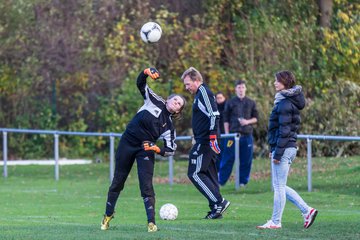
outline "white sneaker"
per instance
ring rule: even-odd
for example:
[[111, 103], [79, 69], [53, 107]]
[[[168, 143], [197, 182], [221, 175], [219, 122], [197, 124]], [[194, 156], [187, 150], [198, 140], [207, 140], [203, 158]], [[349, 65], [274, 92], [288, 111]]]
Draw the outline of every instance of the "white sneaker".
[[255, 228], [260, 229], [280, 229], [282, 227], [281, 224], [282, 223], [276, 224], [271, 220], [268, 220], [267, 223], [266, 223], [263, 225], [258, 226]]
[[305, 214], [303, 214], [304, 220], [304, 228], [306, 228], [306, 229], [310, 227], [313, 223], [318, 213], [318, 211], [314, 208], [310, 208], [310, 210]]

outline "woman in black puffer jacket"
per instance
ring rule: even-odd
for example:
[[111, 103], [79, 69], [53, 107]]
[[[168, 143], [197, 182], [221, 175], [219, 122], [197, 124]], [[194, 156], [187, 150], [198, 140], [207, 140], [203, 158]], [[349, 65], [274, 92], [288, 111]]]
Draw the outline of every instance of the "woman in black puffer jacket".
[[304, 218], [304, 228], [309, 228], [313, 223], [318, 212], [315, 208], [309, 207], [296, 191], [286, 185], [291, 163], [295, 159], [297, 151], [297, 133], [300, 123], [300, 111], [305, 107], [305, 99], [301, 86], [295, 85], [295, 76], [289, 71], [282, 71], [275, 74], [275, 80], [274, 84], [276, 91], [274, 106], [269, 119], [268, 142], [270, 146], [271, 153], [270, 154], [272, 170], [272, 182], [274, 190], [274, 201], [272, 218], [266, 224], [256, 227], [259, 229], [277, 229], [282, 227], [281, 222], [283, 211], [285, 207], [286, 199], [292, 202], [295, 206], [299, 208]]
[[270, 151], [275, 153], [274, 158], [279, 160], [283, 154], [286, 148], [292, 147], [296, 148], [297, 133], [299, 129], [300, 121], [300, 110], [304, 109], [305, 103], [305, 99], [302, 90], [301, 86], [291, 86], [291, 88], [281, 90], [276, 94], [274, 103], [275, 105], [271, 113], [269, 120], [268, 138], [268, 142], [270, 146]]

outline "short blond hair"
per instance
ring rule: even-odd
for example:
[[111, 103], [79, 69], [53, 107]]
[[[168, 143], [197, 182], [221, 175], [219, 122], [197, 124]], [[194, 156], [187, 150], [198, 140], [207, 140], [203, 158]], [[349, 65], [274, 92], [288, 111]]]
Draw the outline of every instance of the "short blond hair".
[[192, 81], [198, 81], [203, 82], [203, 78], [201, 74], [196, 68], [192, 67], [191, 67], [188, 69], [182, 74], [181, 78], [182, 82], [188, 75]]

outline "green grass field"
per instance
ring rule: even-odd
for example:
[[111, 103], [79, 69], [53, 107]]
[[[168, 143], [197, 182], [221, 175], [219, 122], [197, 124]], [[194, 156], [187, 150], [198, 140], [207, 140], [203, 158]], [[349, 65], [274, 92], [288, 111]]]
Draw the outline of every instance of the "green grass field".
[[135, 165], [117, 205], [117, 212], [109, 231], [100, 231], [100, 224], [104, 210], [107, 190], [109, 183], [109, 164], [97, 164], [60, 167], [60, 179], [57, 183], [54, 179], [54, 166], [8, 166], [9, 178], [0, 178], [0, 239], [74, 239], [78, 240], [101, 239], [264, 239], [360, 239], [360, 156], [351, 158], [313, 158], [313, 192], [307, 192], [306, 159], [297, 159], [293, 165], [288, 184], [297, 190], [309, 204], [319, 210], [319, 214], [313, 226], [307, 230], [303, 229], [303, 219], [300, 213], [289, 201], [286, 206], [281, 230], [257, 230], [255, 226], [266, 222], [271, 216], [273, 199], [270, 184], [269, 161], [262, 159], [254, 159], [251, 183], [246, 188], [236, 192], [232, 181], [221, 189], [222, 193], [232, 204], [222, 220], [201, 220], [208, 210], [207, 201], [186, 179], [186, 161], [175, 161], [175, 185], [169, 186], [166, 182], [168, 167], [167, 162], [159, 160], [156, 164], [155, 188], [157, 196], [157, 213], [163, 203], [171, 202], [179, 208], [178, 220], [172, 221], [163, 221], [157, 216], [157, 224], [161, 231], [147, 234], [146, 217], [139, 191]]

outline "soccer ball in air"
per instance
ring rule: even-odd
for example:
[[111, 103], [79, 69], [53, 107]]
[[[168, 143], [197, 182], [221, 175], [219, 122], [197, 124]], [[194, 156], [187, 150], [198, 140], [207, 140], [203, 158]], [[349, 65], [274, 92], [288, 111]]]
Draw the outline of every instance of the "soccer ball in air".
[[177, 218], [178, 214], [178, 210], [176, 206], [170, 203], [166, 203], [168, 204], [164, 204], [160, 209], [160, 218], [164, 220], [175, 220]]
[[142, 40], [146, 43], [153, 43], [157, 42], [161, 38], [162, 32], [160, 25], [154, 22], [146, 22], [142, 27], [140, 31], [140, 35]]

